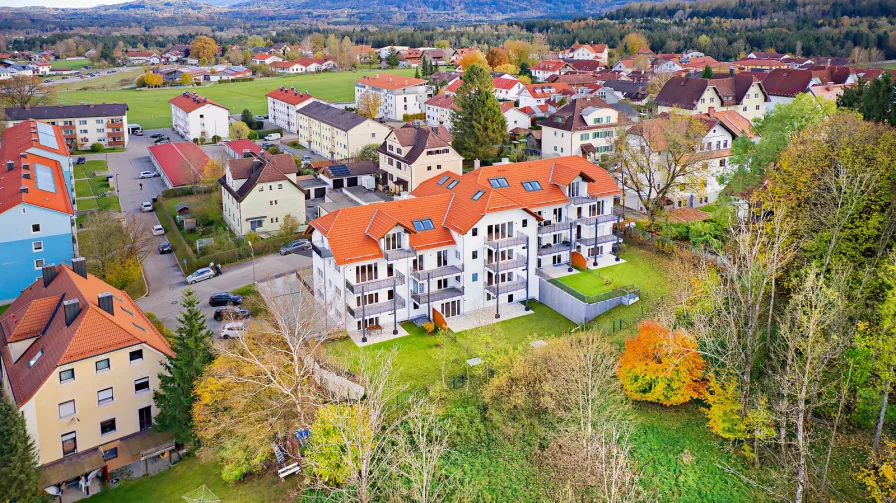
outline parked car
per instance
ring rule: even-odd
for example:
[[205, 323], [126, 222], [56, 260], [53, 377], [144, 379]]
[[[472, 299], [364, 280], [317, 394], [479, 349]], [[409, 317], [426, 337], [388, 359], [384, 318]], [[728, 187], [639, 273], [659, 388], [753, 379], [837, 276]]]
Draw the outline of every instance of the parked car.
[[246, 324], [243, 322], [232, 322], [224, 325], [221, 331], [220, 337], [224, 339], [239, 338], [245, 333], [246, 329]]
[[43, 82], [48, 83], [50, 83], [55, 81], [55, 79], [47, 79]]
[[170, 141], [170, 138], [167, 136], [163, 136], [155, 140], [155, 144], [158, 144], [163, 142]]
[[270, 133], [264, 137], [264, 140], [269, 141], [276, 141], [281, 139], [281, 134], [279, 133]]
[[77, 158], [75, 164], [78, 165], [85, 164], [86, 162], [86, 158], [82, 156]]
[[149, 202], [143, 202], [141, 205], [141, 211], [144, 212], [150, 212], [154, 211], [153, 203]]
[[160, 138], [166, 135], [162, 134], [163, 133], [157, 133], [155, 134], [150, 135], [150, 138]]
[[264, 150], [268, 150], [274, 144], [266, 142], [261, 145], [261, 149]]
[[216, 274], [209, 268], [206, 267], [198, 269], [193, 273], [186, 278], [187, 285], [190, 285], [213, 278]]
[[264, 120], [266, 117], [263, 115], [256, 115], [255, 118], [257, 120]]
[[227, 292], [219, 292], [211, 295], [209, 299], [209, 305], [216, 306], [240, 305], [243, 301], [243, 297], [240, 295], [234, 294]]
[[154, 225], [152, 229], [152, 234], [156, 236], [164, 235], [165, 234], [165, 230], [164, 229], [161, 225]]
[[150, 178], [155, 177], [160, 175], [157, 171], [141, 171], [138, 177], [140, 179]]
[[168, 241], [163, 241], [158, 245], [158, 249], [160, 254], [166, 254], [173, 253], [173, 249]]
[[221, 321], [225, 319], [232, 320], [244, 320], [250, 318], [251, 314], [248, 309], [234, 306], [226, 306], [224, 307], [220, 307], [215, 310], [213, 317], [215, 321]]
[[307, 155], [306, 155], [302, 157], [302, 161], [305, 163], [312, 163], [313, 161], [312, 157]]
[[281, 256], [289, 254], [298, 252], [303, 250], [307, 250], [311, 248], [311, 242], [307, 239], [299, 239], [283, 245], [279, 250], [279, 253]]

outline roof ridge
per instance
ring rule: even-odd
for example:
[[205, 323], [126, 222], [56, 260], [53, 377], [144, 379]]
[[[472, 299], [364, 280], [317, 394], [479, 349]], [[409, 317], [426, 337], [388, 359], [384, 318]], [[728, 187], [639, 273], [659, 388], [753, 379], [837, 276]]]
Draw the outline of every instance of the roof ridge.
[[365, 235], [372, 237], [369, 233], [369, 229], [376, 217], [379, 212], [379, 208], [376, 208], [374, 212], [371, 217], [370, 221], [369, 221], [367, 226], [365, 229]]

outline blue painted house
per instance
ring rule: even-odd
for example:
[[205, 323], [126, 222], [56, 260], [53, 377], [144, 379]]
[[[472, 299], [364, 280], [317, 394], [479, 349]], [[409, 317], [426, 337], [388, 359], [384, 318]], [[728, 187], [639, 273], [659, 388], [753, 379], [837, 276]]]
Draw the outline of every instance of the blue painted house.
[[72, 161], [61, 130], [55, 126], [33, 120], [27, 120], [4, 130], [0, 144], [0, 304], [5, 304], [19, 296], [20, 292], [41, 277], [42, 267], [46, 264], [70, 263], [74, 257], [74, 220], [75, 208]]

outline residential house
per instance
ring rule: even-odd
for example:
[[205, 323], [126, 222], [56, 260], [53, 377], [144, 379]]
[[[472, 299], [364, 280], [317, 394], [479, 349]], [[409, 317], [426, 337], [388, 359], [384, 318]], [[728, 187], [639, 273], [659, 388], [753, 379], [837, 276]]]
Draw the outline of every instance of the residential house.
[[298, 127], [298, 122], [297, 111], [304, 106], [318, 100], [306, 92], [300, 92], [293, 87], [288, 89], [284, 86], [280, 86], [279, 88], [272, 91], [267, 94], [267, 106], [269, 121], [288, 132], [296, 132]]
[[447, 93], [434, 96], [425, 102], [426, 125], [433, 127], [443, 125], [450, 130], [451, 126], [450, 110], [458, 110], [458, 107], [454, 104], [452, 95]]
[[541, 123], [542, 131], [542, 154], [543, 158], [579, 155], [593, 161], [599, 160], [601, 154], [614, 152], [613, 145], [620, 132], [631, 124], [630, 120], [599, 98], [595, 97], [577, 99], [561, 107]]
[[499, 319], [503, 310], [514, 304], [540, 298], [539, 275], [547, 274], [556, 266], [570, 267], [573, 253], [610, 261], [619, 239], [613, 233], [613, 226], [620, 219], [612, 214], [613, 199], [621, 191], [606, 171], [579, 157], [560, 158], [479, 168], [465, 174], [445, 173], [420, 184], [411, 197], [394, 201], [339, 209], [311, 222], [315, 298], [338, 324], [353, 332], [361, 331], [361, 342], [375, 341], [383, 328], [398, 330], [398, 323], [417, 318], [446, 319], [450, 328], [453, 318], [487, 308], [488, 318]]
[[552, 103], [552, 98], [559, 93], [566, 91], [574, 94], [572, 87], [564, 83], [554, 83], [550, 84], [533, 84], [527, 85], [519, 92], [519, 104], [520, 108], [528, 106], [535, 106], [546, 105]]
[[376, 115], [389, 120], [404, 120], [405, 115], [425, 114], [425, 103], [433, 94], [432, 87], [428, 85], [426, 80], [389, 74], [377, 74], [373, 76], [364, 76], [356, 81], [355, 90], [355, 103], [357, 104], [362, 94], [369, 92], [379, 96], [382, 103]]
[[568, 71], [572, 68], [568, 63], [560, 60], [547, 60], [538, 63], [530, 67], [530, 71], [534, 80], [541, 82], [545, 82], [551, 75], [559, 75]]
[[129, 51], [125, 54], [129, 64], [138, 65], [146, 64], [151, 65], [158, 65], [161, 61], [159, 55], [151, 51]]
[[518, 108], [514, 107], [512, 102], [503, 102], [501, 104], [502, 112], [505, 118], [506, 122], [507, 131], [510, 132], [518, 128], [529, 129], [532, 125], [532, 120], [530, 116], [522, 111]]
[[271, 155], [262, 151], [249, 157], [227, 160], [224, 175], [219, 181], [222, 187], [223, 219], [228, 226], [237, 236], [244, 236], [250, 232], [278, 233], [286, 215], [291, 215], [301, 222], [305, 222], [305, 193], [297, 184], [297, 168], [291, 153]]
[[172, 120], [172, 128], [185, 139], [190, 140], [197, 138], [204, 138], [210, 141], [215, 135], [224, 140], [229, 139], [229, 109], [224, 106], [199, 95], [187, 91], [169, 100]]
[[678, 111], [689, 114], [704, 113], [711, 107], [718, 111], [734, 110], [752, 122], [758, 118], [764, 117], [766, 110], [765, 104], [770, 100], [763, 83], [756, 80], [753, 74], [743, 73], [727, 77], [710, 79], [681, 77], [674, 77], [667, 82], [654, 99], [660, 113]]
[[651, 63], [651, 68], [654, 73], [673, 73], [682, 71], [684, 68], [677, 58], [671, 57], [658, 57]]
[[395, 192], [405, 192], [412, 191], [423, 182], [446, 173], [462, 174], [463, 157], [458, 154], [451, 145], [452, 137], [446, 126], [416, 126], [406, 125], [390, 132], [378, 149], [379, 157], [379, 166], [385, 173], [386, 179], [382, 185]]
[[61, 128], [31, 119], [27, 119], [3, 130], [0, 146], [0, 223], [0, 254], [3, 258], [0, 264], [0, 304], [7, 304], [39, 276], [44, 265], [70, 262], [74, 256], [75, 231], [74, 227], [75, 201], [73, 187], [72, 162]]
[[576, 60], [596, 60], [602, 64], [606, 64], [608, 60], [608, 48], [607, 44], [582, 44], [576, 43], [570, 47], [565, 58]]
[[[602, 83], [603, 89], [611, 90], [618, 95], [619, 99], [626, 99], [635, 103], [643, 103], [647, 99], [646, 83], [638, 83], [628, 80], [608, 79]], [[602, 99], [604, 98], [599, 95]]]
[[522, 83], [515, 79], [502, 78], [494, 79], [494, 93], [496, 98], [500, 101], [515, 101], [524, 87]]
[[633, 58], [620, 58], [611, 68], [611, 70], [619, 72], [626, 73], [633, 71], [635, 66]]
[[236, 159], [260, 154], [261, 150], [260, 146], [254, 141], [246, 139], [241, 139], [239, 140], [234, 140], [224, 143], [225, 153], [230, 159]]
[[408, 46], [386, 46], [375, 50], [378, 55], [380, 60], [386, 59], [393, 51], [397, 53], [411, 48]]
[[448, 48], [444, 49], [424, 49], [422, 58], [438, 66], [446, 66], [450, 64], [455, 52], [453, 49]]
[[52, 64], [46, 61], [38, 61], [27, 65], [32, 71], [34, 75], [49, 75]]
[[95, 142], [110, 148], [124, 148], [129, 144], [128, 123], [127, 119], [128, 105], [103, 102], [99, 104], [62, 105], [13, 107], [4, 109], [7, 127], [28, 120], [36, 120], [48, 123], [61, 129], [65, 143], [70, 150], [88, 150]]
[[245, 79], [253, 76], [253, 70], [242, 66], [231, 66], [218, 71], [212, 78], [217, 77], [217, 80], [226, 81], [237, 79]]
[[814, 96], [828, 100], [835, 101], [843, 94], [845, 88], [851, 86], [847, 84], [834, 84], [829, 82], [825, 84], [815, 84], [811, 85], [808, 91], [810, 93]]
[[[28, 433], [34, 443], [37, 463], [41, 466], [40, 487], [75, 484], [83, 477], [91, 481], [98, 476], [107, 477], [108, 471], [130, 466], [133, 473], [145, 473], [144, 462], [175, 449], [172, 434], [152, 431], [153, 419], [158, 410], [153, 401], [153, 393], [159, 389], [159, 375], [166, 373], [166, 360], [174, 354], [165, 339], [127, 293], [117, 289], [88, 273], [85, 258], [76, 258], [69, 264], [46, 264], [32, 275], [32, 280], [0, 318], [0, 356], [3, 393], [21, 413]], [[92, 488], [99, 490], [99, 480]]]
[[148, 150], [151, 163], [160, 175], [161, 179], [167, 188], [193, 186], [203, 181], [206, 167], [210, 161], [209, 156], [197, 145], [191, 142], [175, 142], [149, 146]]
[[381, 143], [390, 130], [388, 126], [319, 101], [313, 101], [296, 109], [298, 141], [305, 147], [332, 160], [353, 158], [365, 145]]
[[422, 63], [423, 55], [423, 49], [415, 49], [414, 48], [403, 50], [398, 52], [399, 66], [401, 68], [416, 68]]
[[283, 59], [277, 56], [272, 55], [267, 53], [262, 52], [254, 55], [251, 59], [251, 64], [262, 65], [270, 65], [277, 62], [283, 61]]
[[746, 59], [771, 60], [782, 61], [788, 58], [789, 56], [785, 54], [778, 53], [774, 51], [753, 51], [746, 55]]
[[767, 72], [776, 69], [783, 69], [788, 68], [788, 64], [786, 62], [774, 59], [743, 58], [730, 64], [733, 66], [739, 71], [744, 72]]
[[762, 81], [762, 85], [768, 95], [769, 99], [766, 103], [766, 112], [770, 112], [773, 108], [779, 104], [792, 102], [798, 94], [808, 92], [810, 87], [813, 83], [813, 72], [809, 70], [796, 70], [787, 68], [771, 70]]
[[576, 72], [591, 73], [601, 71], [605, 69], [605, 63], [597, 60], [584, 60], [566, 59], [565, 61], [570, 67], [570, 71]]

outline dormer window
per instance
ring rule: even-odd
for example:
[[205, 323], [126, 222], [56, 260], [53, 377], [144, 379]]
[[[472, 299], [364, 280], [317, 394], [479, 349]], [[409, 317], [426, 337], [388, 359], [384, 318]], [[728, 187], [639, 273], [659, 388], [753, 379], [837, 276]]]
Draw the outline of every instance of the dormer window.
[[420, 231], [430, 230], [434, 229], [434, 225], [431, 219], [427, 218], [427, 219], [414, 220], [413, 223], [415, 230]]
[[28, 367], [31, 368], [36, 364], [39, 359], [43, 356], [44, 352], [41, 348], [29, 361], [28, 363]]
[[504, 188], [509, 187], [509, 183], [507, 181], [505, 177], [496, 177], [494, 178], [489, 178], [490, 185], [494, 188]]

